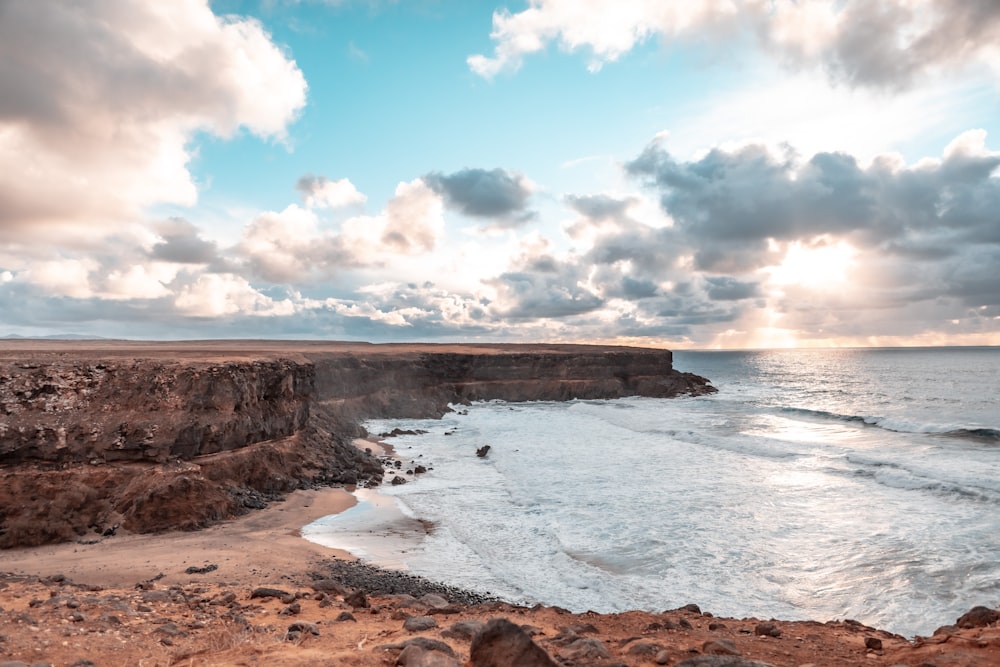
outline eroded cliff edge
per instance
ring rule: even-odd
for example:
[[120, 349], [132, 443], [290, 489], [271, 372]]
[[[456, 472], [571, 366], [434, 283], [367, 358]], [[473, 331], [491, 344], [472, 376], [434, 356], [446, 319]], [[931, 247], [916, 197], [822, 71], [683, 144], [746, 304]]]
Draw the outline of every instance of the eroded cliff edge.
[[715, 391], [704, 378], [674, 370], [670, 351], [641, 348], [562, 345], [376, 345], [346, 343], [229, 341], [172, 343], [10, 341], [0, 346], [0, 548], [92, 537], [117, 523], [134, 532], [197, 528], [263, 506], [267, 500], [300, 487], [319, 484], [377, 484], [383, 471], [378, 461], [350, 443], [362, 433], [361, 420], [378, 417], [439, 417], [451, 404], [494, 399], [511, 401], [694, 395]]

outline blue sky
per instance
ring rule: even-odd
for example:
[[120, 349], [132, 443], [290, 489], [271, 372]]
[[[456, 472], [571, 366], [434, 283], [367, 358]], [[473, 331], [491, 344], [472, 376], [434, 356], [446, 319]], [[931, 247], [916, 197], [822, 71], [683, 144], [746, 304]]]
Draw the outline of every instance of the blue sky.
[[0, 5], [0, 319], [0, 334], [74, 333], [135, 338], [295, 337], [363, 340], [592, 341], [691, 348], [850, 345], [1000, 344], [1000, 7], [986, 0], [847, 0], [702, 0], [684, 3], [539, 0], [506, 4], [436, 0], [287, 0], [43, 3], [15, 0]]

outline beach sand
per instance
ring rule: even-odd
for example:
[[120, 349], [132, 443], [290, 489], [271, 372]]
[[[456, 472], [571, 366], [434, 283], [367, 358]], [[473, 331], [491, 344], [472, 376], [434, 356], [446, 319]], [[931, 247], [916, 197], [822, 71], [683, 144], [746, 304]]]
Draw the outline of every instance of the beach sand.
[[107, 587], [130, 587], [163, 574], [159, 584], [188, 583], [192, 577], [184, 572], [190, 567], [218, 566], [216, 570], [198, 576], [199, 580], [216, 583], [235, 582], [251, 586], [277, 581], [291, 571], [305, 571], [312, 563], [333, 557], [353, 559], [349, 553], [311, 543], [300, 536], [301, 527], [321, 517], [341, 512], [357, 503], [354, 496], [342, 487], [316, 490], [297, 490], [283, 501], [271, 503], [267, 508], [195, 532], [174, 532], [152, 535], [129, 535], [121, 533], [104, 539], [94, 535], [95, 544], [68, 543], [32, 548], [0, 551], [0, 571], [46, 576], [61, 574], [74, 581]]

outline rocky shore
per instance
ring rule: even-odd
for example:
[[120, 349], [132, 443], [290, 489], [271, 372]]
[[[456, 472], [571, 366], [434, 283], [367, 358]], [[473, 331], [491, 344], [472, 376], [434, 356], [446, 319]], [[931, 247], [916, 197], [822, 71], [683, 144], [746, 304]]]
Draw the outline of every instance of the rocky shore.
[[382, 479], [385, 461], [356, 442], [366, 417], [437, 417], [455, 403], [492, 398], [523, 400], [698, 394], [713, 390], [705, 379], [675, 371], [668, 351], [580, 346], [456, 346], [217, 342], [177, 344], [17, 342], [0, 344], [0, 546], [0, 621], [0, 667], [118, 665], [403, 665], [411, 667], [521, 667], [552, 666], [803, 667], [872, 665], [922, 667], [1000, 665], [1000, 611], [979, 607], [925, 638], [906, 638], [845, 620], [824, 623], [716, 617], [693, 601], [665, 612], [573, 613], [554, 607], [523, 607], [402, 573], [370, 567], [300, 538], [299, 527], [350, 506], [355, 498], [336, 485], [375, 484]]
[[290, 573], [267, 586], [250, 586], [235, 572], [233, 582], [208, 581], [193, 567], [185, 584], [164, 584], [154, 579], [119, 588], [77, 583], [59, 574], [46, 577], [0, 574], [0, 663], [3, 667], [138, 665], [401, 665], [411, 667], [539, 667], [672, 665], [678, 667], [852, 667], [859, 665], [926, 667], [983, 667], [999, 664], [1000, 642], [999, 613], [979, 607], [931, 637], [912, 641], [850, 621], [824, 623], [718, 618], [692, 604], [659, 613], [574, 614], [558, 608], [513, 606], [503, 602], [472, 599], [429, 582], [346, 562], [335, 562], [301, 573]]
[[132, 532], [198, 529], [260, 507], [292, 490], [326, 485], [379, 484], [383, 468], [373, 456], [351, 444], [362, 432], [361, 420], [379, 417], [437, 417], [447, 412], [449, 404], [492, 399], [514, 401], [641, 396], [668, 397], [714, 391], [706, 379], [674, 370], [668, 350], [572, 345], [379, 345], [316, 342], [220, 341], [181, 343], [2, 341], [0, 349], [0, 548], [93, 538], [120, 526]]

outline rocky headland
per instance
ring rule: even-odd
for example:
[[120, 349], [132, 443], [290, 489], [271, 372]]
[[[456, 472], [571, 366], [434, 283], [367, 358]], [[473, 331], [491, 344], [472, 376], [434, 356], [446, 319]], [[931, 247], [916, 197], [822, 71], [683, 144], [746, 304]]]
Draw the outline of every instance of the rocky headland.
[[375, 457], [351, 444], [363, 432], [362, 420], [381, 417], [438, 417], [452, 404], [491, 399], [514, 401], [641, 396], [668, 397], [714, 391], [705, 379], [675, 370], [668, 350], [569, 345], [372, 345], [349, 343], [228, 341], [179, 343], [5, 341], [0, 348], [0, 549], [80, 539], [120, 526], [134, 533], [197, 528], [247, 512], [295, 489], [319, 485], [380, 483], [383, 468]]

